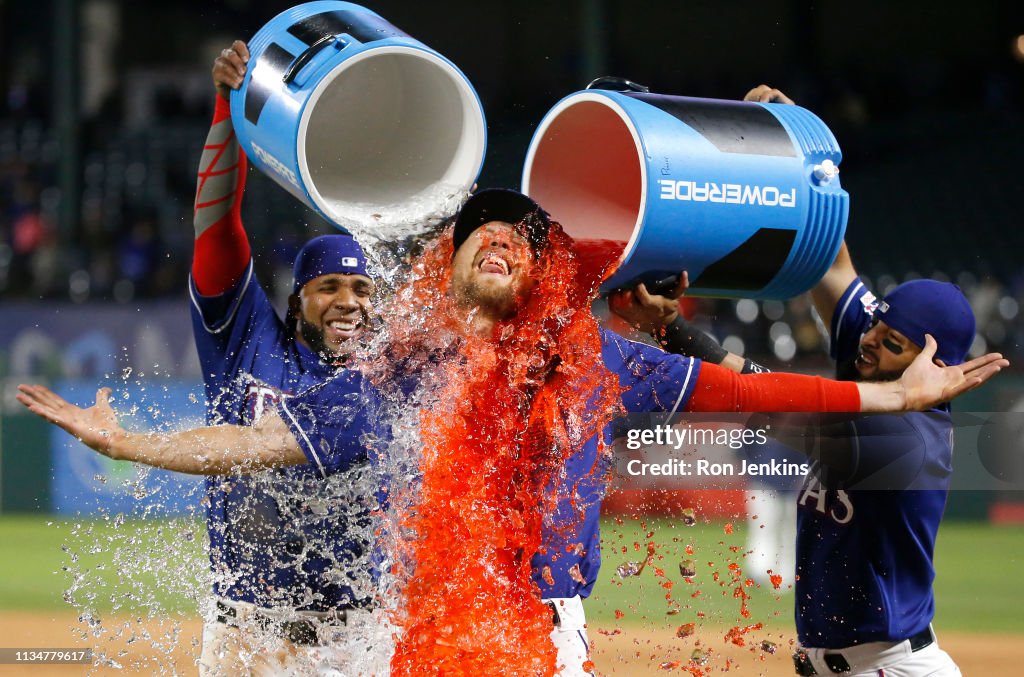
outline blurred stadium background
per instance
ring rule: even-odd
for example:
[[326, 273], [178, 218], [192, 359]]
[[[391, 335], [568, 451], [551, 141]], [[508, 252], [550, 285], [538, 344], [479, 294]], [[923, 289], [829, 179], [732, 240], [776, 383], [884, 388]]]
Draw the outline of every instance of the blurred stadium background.
[[[918, 275], [954, 280], [968, 293], [980, 322], [975, 352], [998, 350], [1024, 365], [1024, 223], [1019, 200], [1024, 139], [1024, 3], [1014, 0], [819, 3], [788, 0], [693, 2], [438, 0], [429, 3], [371, 0], [362, 3], [454, 61], [470, 78], [483, 101], [489, 124], [489, 148], [480, 186], [516, 186], [534, 125], [557, 100], [604, 73], [628, 77], [662, 93], [736, 99], [761, 82], [777, 86], [827, 121], [843, 147], [842, 182], [853, 198], [847, 237], [856, 265], [878, 292]], [[0, 527], [5, 528], [4, 568], [30, 568], [55, 604], [20, 603], [16, 576], [0, 592], [0, 609], [59, 606], [63, 581], [47, 567], [64, 534], [25, 541], [47, 564], [37, 568], [7, 548], [52, 515], [145, 513], [144, 503], [131, 498], [132, 471], [98, 461], [83, 464], [68, 440], [22, 411], [12, 397], [18, 382], [42, 381], [84, 400], [99, 383], [127, 390], [140, 420], [151, 414], [179, 425], [202, 420], [198, 367], [188, 328], [186, 286], [192, 238], [191, 212], [196, 168], [213, 107], [210, 62], [234, 37], [246, 38], [290, 2], [258, 0], [170, 0], [160, 3], [113, 0], [0, 0]], [[772, 367], [825, 374], [830, 366], [807, 299], [784, 302], [693, 300], [688, 309], [719, 341]], [[289, 287], [291, 258], [305, 239], [331, 228], [264, 177], [251, 173], [243, 211], [259, 272], [281, 302]], [[1007, 560], [993, 581], [1022, 593], [1020, 584], [1002, 579], [1023, 562], [1020, 528], [981, 525], [1024, 521], [1024, 501], [1018, 493], [983, 490], [953, 492], [948, 515]], [[962, 402], [961, 411], [1024, 411], [1024, 374], [1018, 368]], [[168, 513], [188, 512], [199, 504], [189, 485], [172, 488], [157, 476], [162, 491], [185, 498], [161, 502]], [[714, 500], [711, 515], [729, 520], [743, 511], [740, 489]], [[966, 626], [988, 631], [1008, 616], [983, 603]], [[96, 475], [130, 481], [99, 482]]]

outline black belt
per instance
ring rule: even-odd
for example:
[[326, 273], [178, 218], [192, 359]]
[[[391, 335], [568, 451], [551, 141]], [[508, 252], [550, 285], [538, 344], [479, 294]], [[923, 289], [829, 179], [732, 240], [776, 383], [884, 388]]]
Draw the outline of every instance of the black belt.
[[[831, 672], [835, 674], [850, 672], [852, 668], [848, 660], [843, 656], [842, 652], [825, 652], [822, 659]], [[818, 674], [804, 649], [799, 649], [793, 654], [793, 658], [796, 674], [805, 677], [813, 676]], [[916, 652], [931, 645], [935, 640], [930, 627], [926, 628], [908, 639], [912, 652]]]
[[551, 609], [553, 616], [553, 625], [557, 627], [561, 624], [560, 616], [556, 604], [553, 602], [549, 601], [545, 604]]
[[[284, 621], [274, 618], [258, 609], [253, 609], [250, 616], [254, 623], [264, 632], [273, 632], [286, 639], [294, 644], [304, 646], [317, 646], [321, 644], [317, 631], [318, 624], [322, 622], [337, 624], [347, 624], [347, 608], [332, 610], [329, 616], [322, 621], [316, 621], [308, 619], [301, 619]], [[237, 609], [218, 600], [216, 622], [238, 627], [237, 614]]]

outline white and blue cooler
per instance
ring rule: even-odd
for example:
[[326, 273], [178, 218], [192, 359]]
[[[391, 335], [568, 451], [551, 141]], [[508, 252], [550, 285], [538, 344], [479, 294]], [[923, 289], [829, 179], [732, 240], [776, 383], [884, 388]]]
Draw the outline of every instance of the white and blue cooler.
[[823, 275], [834, 260], [843, 239], [849, 211], [849, 198], [837, 178], [841, 154], [836, 138], [819, 118], [799, 106], [656, 95], [636, 87], [631, 91], [584, 90], [565, 97], [546, 114], [531, 140], [524, 168], [521, 188], [562, 224], [568, 234], [584, 244], [598, 242], [612, 249], [613, 264], [601, 287], [603, 291], [662, 280], [688, 270], [691, 295], [785, 300], [810, 289]]
[[239, 141], [253, 164], [308, 206], [342, 227], [370, 225], [382, 219], [397, 218], [410, 221], [439, 220], [455, 210], [480, 173], [486, 148], [486, 124], [480, 101], [466, 76], [446, 58], [363, 7], [347, 2], [324, 1], [301, 4], [281, 13], [263, 27], [249, 42], [250, 60], [242, 86], [231, 93], [232, 118]]

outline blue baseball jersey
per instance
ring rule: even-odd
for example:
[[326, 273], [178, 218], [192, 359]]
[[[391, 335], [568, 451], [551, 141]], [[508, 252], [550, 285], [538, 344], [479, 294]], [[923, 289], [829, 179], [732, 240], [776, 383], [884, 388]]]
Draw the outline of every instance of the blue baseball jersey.
[[[267, 471], [256, 476], [213, 476], [206, 479], [206, 509], [215, 595], [263, 606], [323, 610], [360, 602], [365, 594], [355, 590], [367, 551], [368, 507], [340, 508], [335, 489], [325, 478], [340, 472], [360, 473], [369, 464], [360, 436], [368, 423], [365, 417], [340, 417], [336, 455], [328, 467], [311, 455], [307, 464]], [[221, 296], [203, 297], [190, 280], [194, 334], [205, 384], [208, 423], [248, 425], [281, 400], [332, 378], [340, 402], [347, 396], [357, 399], [362, 395], [362, 380], [358, 372], [335, 368], [294, 340], [255, 278], [251, 261], [239, 284]]]
[[[545, 516], [542, 529], [542, 546], [532, 559], [533, 579], [544, 598], [588, 597], [596, 581], [601, 561], [599, 525], [600, 507], [607, 483], [608, 459], [599, 458], [596, 434], [568, 458], [555, 486], [556, 509]], [[683, 410], [692, 395], [701, 366], [700, 360], [668, 354], [657, 348], [627, 340], [609, 331], [601, 330], [603, 361], [625, 389], [621, 400], [627, 412], [674, 412]], [[317, 456], [324, 465], [331, 466], [345, 451], [337, 446], [344, 442], [345, 436], [330, 408], [343, 395], [328, 383], [281, 403], [286, 420], [308, 456]], [[610, 446], [613, 434], [610, 426], [600, 434]]]
[[[860, 416], [835, 425], [821, 445], [836, 445], [844, 461], [838, 470], [818, 460], [798, 494], [796, 622], [800, 644], [807, 647], [838, 648], [874, 641], [901, 642], [927, 627], [933, 616], [934, 544], [947, 499], [951, 475], [953, 428], [948, 408], [897, 415]], [[831, 354], [842, 374], [857, 356], [861, 336], [868, 329], [877, 301], [858, 278], [847, 288], [834, 313], [831, 329]]]

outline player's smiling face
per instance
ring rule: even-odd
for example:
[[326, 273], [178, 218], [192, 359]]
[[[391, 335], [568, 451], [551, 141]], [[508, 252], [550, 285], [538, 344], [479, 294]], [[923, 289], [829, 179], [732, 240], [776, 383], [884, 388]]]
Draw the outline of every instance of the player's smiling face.
[[528, 241], [509, 222], [493, 221], [479, 227], [468, 236], [454, 255], [451, 288], [459, 304], [478, 307], [481, 313], [495, 320], [506, 319], [514, 314], [520, 303], [528, 294], [535, 283], [530, 274], [534, 264], [533, 253]]
[[345, 352], [346, 343], [360, 335], [365, 329], [369, 315], [372, 311], [371, 298], [374, 291], [374, 284], [370, 278], [356, 274], [328, 274], [312, 279], [304, 285], [297, 296], [298, 328], [297, 339], [315, 352], [339, 355]]
[[855, 366], [861, 379], [869, 381], [888, 381], [897, 379], [922, 350], [902, 334], [881, 321], [874, 320], [871, 326], [861, 339], [859, 354], [855, 362]]

